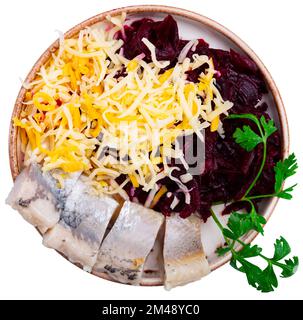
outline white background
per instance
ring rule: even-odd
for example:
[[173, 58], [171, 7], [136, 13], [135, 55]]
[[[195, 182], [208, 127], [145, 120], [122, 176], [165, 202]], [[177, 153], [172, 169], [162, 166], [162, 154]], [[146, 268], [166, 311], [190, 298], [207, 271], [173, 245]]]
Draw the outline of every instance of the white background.
[[155, 1], [81, 0], [65, 1], [59, 0], [39, 1], [30, 0], [24, 1], [11, 0], [0, 2], [0, 137], [1, 141], [0, 174], [0, 298], [5, 299], [17, 298], [42, 299], [193, 299], [292, 299], [303, 298], [303, 266], [293, 278], [280, 280], [279, 288], [273, 293], [263, 295], [247, 284], [244, 276], [226, 265], [200, 281], [168, 292], [161, 287], [132, 287], [118, 284], [99, 279], [78, 269], [55, 252], [42, 246], [40, 235], [14, 211], [3, 203], [12, 185], [8, 159], [8, 126], [15, 99], [20, 87], [19, 77], [24, 78], [37, 58], [57, 38], [56, 29], [66, 31], [74, 25], [98, 13], [121, 6], [141, 4], [161, 4], [178, 6], [203, 14], [221, 23], [234, 32], [250, 45], [264, 62], [275, 80], [284, 101], [289, 121], [291, 137], [291, 150], [296, 152], [301, 165], [300, 171], [295, 179], [299, 184], [292, 201], [280, 201], [265, 231], [265, 238], [258, 236], [256, 243], [261, 244], [267, 254], [271, 254], [273, 241], [280, 235], [285, 235], [292, 247], [294, 253], [300, 257], [303, 264], [303, 231], [302, 193], [303, 183], [302, 175], [303, 107], [302, 95], [303, 75], [302, 5], [300, 0], [279, 1], [207, 0], [167, 0]]

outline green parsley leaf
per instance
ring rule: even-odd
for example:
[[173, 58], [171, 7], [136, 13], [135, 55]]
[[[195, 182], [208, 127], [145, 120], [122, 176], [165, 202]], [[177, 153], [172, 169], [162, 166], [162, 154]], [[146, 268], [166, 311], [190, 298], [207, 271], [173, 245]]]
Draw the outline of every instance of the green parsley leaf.
[[291, 192], [293, 191], [297, 184], [294, 185], [285, 189], [281, 191], [276, 194], [277, 197], [282, 198], [287, 200], [291, 200], [292, 199], [292, 195]]
[[225, 227], [222, 231], [224, 236], [230, 239], [235, 240], [239, 237], [230, 230], [226, 228]]
[[[263, 225], [266, 223], [266, 219], [262, 216], [260, 215], [256, 212], [254, 207], [253, 206], [251, 212], [246, 214], [244, 213], [232, 212], [228, 220], [227, 226], [233, 234], [233, 237], [235, 237], [239, 238], [251, 230], [255, 230], [263, 234]], [[228, 235], [225, 236], [229, 237]]]
[[216, 251], [217, 255], [219, 256], [223, 256], [230, 251], [230, 247], [220, 247], [222, 248], [218, 248]]
[[277, 193], [281, 191], [282, 185], [285, 180], [289, 177], [295, 174], [298, 167], [297, 160], [294, 154], [295, 153], [291, 153], [285, 160], [281, 161], [278, 162], [274, 168], [275, 174], [275, 192]]
[[277, 287], [278, 283], [277, 284], [277, 279], [271, 264], [268, 264], [266, 268], [263, 271], [261, 268], [245, 259], [237, 254], [233, 256], [233, 258], [230, 263], [231, 266], [240, 272], [245, 273], [248, 283], [255, 288], [260, 291], [265, 292], [269, 292], [274, 290], [274, 287]]
[[[260, 287], [260, 283], [262, 280], [262, 271], [258, 266], [253, 264], [247, 260], [242, 258], [243, 257], [236, 256], [231, 264], [235, 269], [241, 272], [245, 273], [248, 283], [252, 286], [256, 288]], [[240, 265], [239, 267], [237, 264], [238, 262]]]
[[229, 218], [227, 225], [229, 228], [233, 233], [238, 238], [242, 236], [252, 229], [252, 222], [249, 214], [240, 213], [234, 212], [233, 211]]
[[243, 249], [237, 254], [244, 258], [256, 257], [257, 256], [262, 252], [262, 248], [256, 245], [250, 246], [252, 245], [247, 245], [243, 247]]
[[286, 263], [282, 266], [281, 265], [282, 270], [281, 277], [286, 278], [291, 276], [295, 274], [298, 268], [299, 264], [299, 260], [297, 256], [295, 256], [291, 259], [287, 259], [283, 261]]
[[247, 151], [251, 151], [260, 143], [266, 143], [267, 138], [274, 133], [277, 129], [274, 124], [273, 120], [266, 121], [265, 117], [261, 116], [260, 120], [255, 116], [251, 114], [246, 114], [234, 115], [235, 114], [228, 116], [228, 119], [248, 119], [253, 121], [257, 126], [259, 130], [260, 135], [254, 132], [251, 127], [246, 125], [241, 129], [237, 128], [233, 136], [238, 144]]
[[278, 261], [282, 259], [288, 255], [291, 251], [291, 249], [287, 241], [281, 236], [280, 239], [276, 239], [276, 241], [274, 245], [275, 249], [273, 258], [271, 259], [277, 261]]
[[262, 235], [264, 234], [263, 225], [265, 225], [267, 221], [266, 220], [263, 216], [258, 214], [256, 211], [254, 206], [253, 205], [250, 214], [250, 218], [252, 221], [252, 229], [256, 230], [256, 231], [261, 233]]
[[278, 129], [276, 128], [273, 120], [269, 120], [267, 123], [266, 120], [264, 116], [261, 116], [260, 120], [262, 127], [264, 131], [264, 136], [265, 134], [266, 139], [271, 135]]
[[240, 269], [237, 265], [237, 260], [234, 255], [233, 255], [230, 261], [230, 265], [235, 269], [238, 271], [244, 272], [241, 270]]
[[242, 129], [238, 128], [236, 130], [233, 135], [233, 136], [238, 144], [247, 151], [252, 151], [258, 144], [263, 142], [263, 139], [251, 129], [251, 127], [245, 125]]
[[262, 292], [269, 292], [273, 291], [275, 290], [273, 289], [278, 287], [278, 281], [276, 276], [272, 265], [271, 264], [267, 264], [269, 265], [263, 270], [259, 280], [257, 289]]

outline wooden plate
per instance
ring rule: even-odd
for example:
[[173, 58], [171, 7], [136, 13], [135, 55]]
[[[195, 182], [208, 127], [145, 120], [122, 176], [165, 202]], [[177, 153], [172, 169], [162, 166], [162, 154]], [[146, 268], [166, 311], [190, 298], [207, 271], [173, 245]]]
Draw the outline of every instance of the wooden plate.
[[[190, 11], [173, 7], [153, 5], [144, 5], [140, 6], [133, 6], [116, 9], [99, 14], [77, 25], [68, 31], [65, 35], [66, 39], [76, 36], [80, 30], [88, 26], [92, 26], [103, 21], [107, 15], [115, 16], [120, 15], [123, 11], [127, 13], [128, 18], [134, 19], [146, 16], [156, 19], [162, 18], [168, 14], [170, 14], [177, 20], [181, 37], [185, 39], [203, 38], [214, 48], [228, 49], [232, 48], [249, 56], [258, 66], [264, 78], [268, 88], [269, 93], [265, 98], [269, 106], [269, 111], [280, 131], [282, 142], [282, 154], [284, 158], [288, 154], [289, 144], [289, 133], [287, 120], [284, 106], [277, 88], [271, 76], [266, 68], [256, 54], [238, 37], [233, 33], [218, 23], [206, 17]], [[230, 256], [218, 257], [215, 252], [216, 248], [223, 244], [223, 239], [211, 218], [202, 227], [202, 241], [212, 270], [214, 270], [230, 260]], [[161, 285], [163, 282], [163, 270], [159, 258], [159, 254], [161, 260], [161, 241], [157, 241], [154, 249], [148, 258], [145, 269], [142, 285]], [[23, 158], [20, 149], [18, 130], [11, 124], [10, 128], [9, 141], [10, 167], [13, 179], [17, 176], [22, 168], [23, 162]], [[41, 66], [47, 62], [53, 52], [57, 50], [59, 46], [59, 41], [56, 41], [45, 51], [35, 64], [25, 80], [30, 83], [35, 77]], [[278, 199], [274, 198], [267, 201], [262, 204], [262, 210], [264, 217], [268, 220], [272, 213], [277, 203]], [[22, 103], [26, 90], [21, 88], [16, 101], [13, 112], [12, 117], [18, 117], [22, 108]], [[249, 243], [257, 236], [257, 232], [251, 232], [243, 238], [244, 243]], [[102, 278], [109, 279], [106, 274], [98, 274]], [[226, 223], [227, 217], [220, 217], [222, 222]]]

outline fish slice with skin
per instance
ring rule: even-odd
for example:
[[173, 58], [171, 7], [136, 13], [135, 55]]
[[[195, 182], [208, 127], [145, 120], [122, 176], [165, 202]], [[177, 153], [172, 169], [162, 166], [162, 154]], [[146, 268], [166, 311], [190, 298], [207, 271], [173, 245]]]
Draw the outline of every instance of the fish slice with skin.
[[93, 269], [93, 273], [97, 274], [105, 272], [115, 281], [136, 285], [140, 284], [142, 277], [144, 263], [154, 244], [160, 228], [164, 221], [163, 215], [151, 209], [146, 208], [141, 205], [127, 201], [126, 200], [115, 223], [111, 230], [104, 240], [102, 244], [99, 252], [97, 261]]
[[201, 226], [202, 222], [200, 218], [194, 215], [184, 219], [177, 214], [173, 214], [172, 216], [166, 217], [165, 228], [165, 232], [163, 253], [165, 274], [165, 288], [170, 289], [174, 287], [198, 280], [210, 272], [210, 268], [204, 253], [201, 238]]
[[111, 218], [118, 206], [118, 203], [110, 197], [103, 195], [98, 196], [92, 193], [90, 187], [79, 179], [74, 186], [72, 191], [66, 199], [65, 207], [61, 214], [60, 221], [54, 227], [44, 234], [43, 240], [43, 244], [47, 247], [55, 249], [62, 253], [73, 263], [80, 263], [86, 270], [90, 272], [92, 267], [96, 261], [99, 248], [104, 236], [106, 229]]
[[43, 173], [39, 165], [33, 164], [23, 169], [16, 179], [13, 187], [5, 202], [19, 212], [23, 217], [28, 222], [39, 229], [43, 233], [48, 229], [54, 226], [59, 221], [61, 209], [63, 209], [66, 197], [79, 177], [80, 173], [74, 174], [68, 179], [66, 179], [66, 189], [61, 189], [57, 188], [55, 179], [48, 173]]

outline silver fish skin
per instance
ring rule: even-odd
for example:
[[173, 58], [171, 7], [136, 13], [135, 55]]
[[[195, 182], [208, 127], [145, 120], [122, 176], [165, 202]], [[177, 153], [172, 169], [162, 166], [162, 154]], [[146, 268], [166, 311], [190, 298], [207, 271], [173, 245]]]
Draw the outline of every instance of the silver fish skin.
[[169, 217], [166, 217], [165, 228], [165, 232], [163, 252], [165, 275], [164, 286], [168, 290], [174, 287], [198, 280], [210, 272], [210, 268], [207, 260], [205, 256], [201, 240], [201, 226], [202, 222], [200, 218], [194, 215], [192, 215], [185, 219], [181, 218], [177, 213]]
[[97, 261], [93, 268], [93, 273], [98, 274], [103, 272], [107, 273], [109, 277], [118, 282], [136, 285], [140, 284], [142, 277], [144, 263], [154, 244], [160, 228], [164, 221], [163, 215], [153, 210], [126, 200], [114, 225], [111, 230], [105, 238], [102, 244], [99, 252]]
[[67, 193], [67, 190], [62, 191], [57, 188], [55, 180], [51, 176], [50, 174], [42, 172], [40, 166], [36, 164], [33, 164], [25, 168], [24, 168], [17, 178], [11, 191], [6, 199], [6, 203], [19, 212], [23, 217], [27, 221], [34, 226], [39, 228], [39, 230], [43, 232], [52, 227], [59, 221], [61, 209], [64, 205], [64, 199]]
[[65, 255], [71, 262], [81, 264], [89, 272], [96, 261], [98, 252], [109, 222], [111, 218], [118, 206], [118, 203], [110, 197], [104, 195], [98, 196], [91, 193], [91, 190], [80, 178], [74, 186], [72, 192], [67, 196], [64, 209], [61, 214], [59, 222], [44, 235], [43, 240], [43, 244], [47, 247], [55, 249]]

